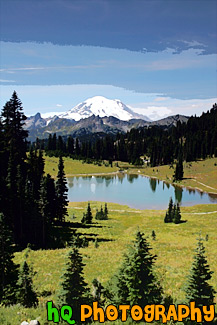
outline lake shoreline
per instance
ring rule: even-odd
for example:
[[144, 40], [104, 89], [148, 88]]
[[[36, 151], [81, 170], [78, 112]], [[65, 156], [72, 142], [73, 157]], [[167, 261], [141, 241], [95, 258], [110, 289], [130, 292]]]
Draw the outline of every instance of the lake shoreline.
[[[203, 191], [199, 188], [174, 183], [153, 177], [137, 172], [133, 173], [125, 170], [126, 171], [108, 173], [68, 174], [69, 193], [68, 197], [69, 201], [73, 202], [98, 201], [112, 203], [125, 204], [134, 209], [148, 209], [159, 210], [167, 208], [169, 198], [172, 197], [175, 201], [179, 202], [181, 206], [191, 206], [199, 204], [217, 204], [217, 194]], [[138, 178], [138, 183], [134, 184], [133, 191], [134, 192], [129, 192], [128, 187], [128, 182], [133, 182], [133, 178], [136, 182]], [[115, 183], [115, 188], [112, 188], [105, 193], [105, 189], [111, 181]], [[154, 193], [157, 185], [158, 189], [152, 201], [150, 196], [150, 187]], [[163, 196], [161, 195], [161, 191], [168, 191], [166, 205]], [[125, 180], [126, 184], [117, 190], [117, 184], [121, 183]], [[107, 186], [103, 189], [101, 177], [106, 182]], [[97, 190], [98, 184], [101, 186], [101, 191]], [[76, 187], [76, 191], [73, 193], [71, 189]], [[165, 188], [163, 187], [159, 184], [165, 184]], [[146, 192], [147, 183], [149, 190]], [[132, 194], [138, 191], [138, 195]]]
[[[101, 176], [106, 176], [122, 174], [127, 175], [138, 175], [152, 179], [155, 179], [161, 181], [170, 185], [188, 189], [192, 190], [196, 190], [202, 193], [204, 193], [217, 196], [217, 192], [205, 191], [198, 187], [188, 186], [180, 184], [175, 183], [167, 180], [161, 179], [155, 176], [146, 175], [141, 173], [137, 171], [133, 172], [125, 170], [126, 171], [120, 171], [104, 173], [91, 173], [83, 174], [85, 173], [75, 174], [66, 174], [66, 178], [75, 177], [82, 177]], [[209, 186], [204, 184], [204, 186]]]

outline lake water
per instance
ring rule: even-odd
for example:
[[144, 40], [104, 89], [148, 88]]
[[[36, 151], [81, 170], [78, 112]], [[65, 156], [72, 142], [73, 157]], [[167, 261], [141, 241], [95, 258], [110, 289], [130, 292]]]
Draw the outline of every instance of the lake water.
[[77, 177], [68, 178], [68, 189], [69, 187], [68, 197], [69, 201], [79, 202], [80, 201], [93, 201], [112, 202], [130, 206], [130, 207], [140, 209], [167, 209], [170, 197], [172, 197], [174, 201], [178, 202], [183, 206], [190, 206], [200, 204], [217, 203], [217, 196], [197, 191], [179, 187], [175, 187], [164, 182], [139, 175], [117, 174], [119, 175], [99, 176]]

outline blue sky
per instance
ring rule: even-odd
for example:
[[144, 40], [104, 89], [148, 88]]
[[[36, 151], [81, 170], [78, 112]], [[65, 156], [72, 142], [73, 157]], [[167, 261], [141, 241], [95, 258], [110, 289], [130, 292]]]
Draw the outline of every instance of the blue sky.
[[114, 99], [118, 98], [133, 109], [154, 119], [177, 113], [188, 115], [194, 114], [198, 115], [210, 108], [217, 98], [217, 81], [216, 77], [217, 65], [217, 47], [216, 36], [217, 2], [213, 0], [190, 0], [186, 1], [172, 0], [111, 0], [107, 1], [101, 0], [0, 0], [1, 41], [0, 46], [0, 102], [1, 108], [15, 89], [23, 103], [24, 111], [27, 115], [32, 115], [39, 111], [45, 113], [68, 110], [89, 97], [99, 95]]

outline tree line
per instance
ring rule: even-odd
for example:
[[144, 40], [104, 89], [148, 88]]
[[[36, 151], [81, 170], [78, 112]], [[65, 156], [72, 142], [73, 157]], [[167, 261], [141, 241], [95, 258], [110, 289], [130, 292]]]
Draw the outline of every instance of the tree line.
[[36, 144], [43, 147], [48, 155], [60, 156], [59, 155], [69, 156], [73, 158], [98, 161], [102, 160], [115, 161], [123, 161], [138, 165], [142, 164], [141, 156], [149, 157], [151, 167], [169, 164], [181, 159], [188, 162], [207, 157], [217, 156], [217, 104], [214, 104], [212, 109], [203, 114], [199, 117], [194, 116], [190, 117], [186, 124], [178, 121], [176, 126], [166, 129], [160, 126], [145, 127], [136, 129], [132, 129], [125, 134], [119, 133], [115, 136], [109, 135], [90, 138], [88, 141], [77, 138], [74, 139], [72, 136], [64, 137], [50, 134], [48, 140], [37, 140]]
[[62, 156], [59, 158], [58, 173], [56, 183], [49, 174], [45, 175], [44, 170], [44, 161], [42, 151], [30, 149], [29, 155], [27, 152], [27, 142], [28, 132], [23, 128], [26, 118], [23, 112], [22, 104], [15, 91], [11, 98], [4, 106], [0, 118], [0, 181], [1, 185], [0, 190], [0, 211], [4, 216], [5, 221], [12, 231], [14, 243], [21, 248], [26, 247], [28, 243], [37, 248], [45, 248], [51, 245], [52, 241], [59, 240], [53, 236], [53, 229], [57, 223], [64, 222], [65, 215], [67, 214], [67, 189]]

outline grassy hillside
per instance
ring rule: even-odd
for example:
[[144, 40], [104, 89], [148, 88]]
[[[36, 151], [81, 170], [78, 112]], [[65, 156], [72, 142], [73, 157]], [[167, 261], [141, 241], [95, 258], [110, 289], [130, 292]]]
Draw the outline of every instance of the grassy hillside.
[[[212, 158], [208, 159], [194, 162], [184, 163], [184, 179], [180, 182], [177, 183], [187, 187], [197, 188], [203, 191], [215, 193], [217, 194], [217, 158]], [[136, 173], [143, 174], [148, 176], [155, 177], [161, 180], [164, 180], [170, 183], [173, 181], [173, 176], [175, 168], [175, 163], [173, 166], [165, 165], [166, 166], [153, 167], [133, 168], [127, 164], [119, 163], [122, 168], [129, 168], [128, 171], [130, 173]]]
[[[86, 174], [105, 173], [110, 173], [118, 171], [119, 168], [115, 167], [115, 163], [114, 165], [113, 163], [114, 167], [106, 166], [104, 165], [100, 166], [92, 164], [83, 163], [83, 162], [78, 160], [74, 160], [70, 158], [64, 158], [64, 162], [65, 172], [67, 176], [80, 175]], [[59, 159], [55, 157], [49, 157], [45, 156], [45, 173], [49, 173], [51, 176], [56, 177], [58, 172], [58, 161]]]
[[[89, 238], [90, 242], [89, 247], [80, 249], [86, 265], [84, 269], [85, 277], [91, 287], [92, 279], [97, 278], [104, 284], [108, 281], [118, 268], [122, 260], [123, 253], [127, 251], [127, 247], [134, 238], [135, 232], [139, 229], [144, 232], [149, 239], [154, 252], [158, 255], [156, 266], [158, 274], [164, 287], [165, 292], [171, 294], [178, 302], [184, 299], [183, 287], [185, 283], [191, 264], [197, 237], [200, 232], [204, 239], [207, 233], [209, 237], [208, 241], [204, 241], [208, 260], [210, 267], [214, 272], [212, 280], [212, 284], [217, 291], [217, 245], [216, 247], [217, 237], [216, 229], [217, 223], [217, 205], [200, 205], [192, 207], [183, 207], [181, 210], [182, 214], [182, 218], [188, 221], [179, 225], [171, 224], [164, 224], [163, 219], [166, 211], [142, 210], [136, 210], [128, 207], [110, 203], [112, 204], [108, 204], [109, 212], [109, 220], [105, 221], [94, 221], [94, 224], [89, 228], [77, 228], [77, 231]], [[37, 292], [44, 295], [40, 300], [41, 306], [37, 309], [25, 309], [16, 307], [4, 308], [0, 309], [0, 324], [20, 324], [22, 320], [39, 317], [44, 325], [46, 314], [42, 304], [54, 297], [65, 260], [65, 254], [69, 248], [64, 248], [66, 249], [30, 251], [28, 261], [37, 273], [34, 277], [34, 285]], [[79, 222], [88, 203], [69, 203], [69, 221], [72, 221], [71, 230]], [[20, 263], [25, 252], [16, 253], [15, 262]], [[96, 208], [100, 208], [101, 203], [91, 202], [93, 214], [95, 215]], [[97, 237], [99, 241], [99, 247], [95, 249], [94, 240]], [[156, 234], [156, 241], [152, 240], [151, 233], [153, 229]], [[13, 323], [7, 323], [7, 319], [13, 319]], [[3, 314], [5, 318], [1, 321]]]

